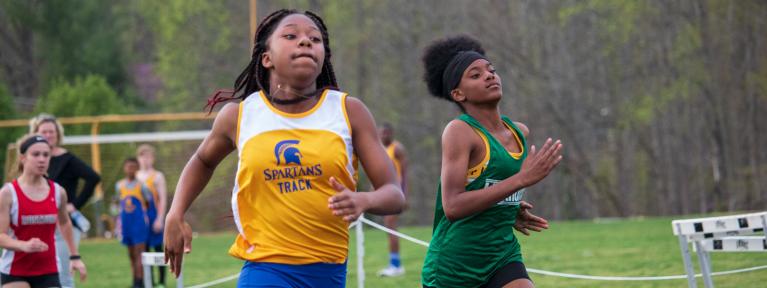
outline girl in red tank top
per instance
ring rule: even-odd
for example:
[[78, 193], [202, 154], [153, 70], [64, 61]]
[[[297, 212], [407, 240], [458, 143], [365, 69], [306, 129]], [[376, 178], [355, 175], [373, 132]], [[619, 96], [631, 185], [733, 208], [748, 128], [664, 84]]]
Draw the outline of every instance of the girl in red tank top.
[[0, 191], [0, 248], [4, 249], [0, 262], [0, 281], [4, 287], [11, 285], [16, 286], [24, 281], [31, 287], [60, 287], [54, 239], [55, 230], [59, 226], [71, 252], [71, 267], [63, 267], [63, 269], [78, 270], [84, 282], [86, 275], [85, 266], [78, 254], [72, 238], [72, 226], [63, 203], [67, 203], [66, 194], [62, 187], [44, 177], [49, 164], [51, 147], [42, 136], [35, 135], [22, 138], [18, 144], [19, 152], [19, 169], [21, 176], [11, 182], [4, 185]]

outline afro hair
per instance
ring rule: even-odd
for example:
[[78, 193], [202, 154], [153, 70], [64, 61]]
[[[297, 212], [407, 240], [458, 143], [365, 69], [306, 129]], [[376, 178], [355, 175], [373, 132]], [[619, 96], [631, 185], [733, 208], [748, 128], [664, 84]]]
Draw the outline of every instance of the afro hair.
[[453, 101], [449, 94], [450, 91], [443, 91], [443, 73], [451, 59], [457, 54], [462, 51], [473, 51], [485, 56], [485, 51], [479, 41], [467, 35], [459, 35], [450, 37], [438, 39], [431, 42], [425, 49], [422, 59], [425, 68], [424, 79], [427, 85], [429, 92], [434, 96], [438, 98]]

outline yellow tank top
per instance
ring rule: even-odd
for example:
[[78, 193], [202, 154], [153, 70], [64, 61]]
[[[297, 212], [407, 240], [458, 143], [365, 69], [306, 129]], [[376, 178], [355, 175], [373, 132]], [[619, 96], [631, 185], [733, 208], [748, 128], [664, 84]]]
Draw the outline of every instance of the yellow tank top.
[[[142, 187], [141, 182], [137, 181], [137, 180], [133, 182], [133, 187], [131, 188], [127, 187], [128, 181], [126, 180], [121, 180], [117, 186], [119, 190], [120, 200], [122, 200], [128, 197], [134, 197], [138, 199], [142, 204], [142, 208], [146, 211], [147, 207], [147, 200], [141, 190]], [[127, 201], [125, 209], [130, 213], [135, 209], [131, 201]]]
[[345, 263], [348, 250], [348, 224], [340, 216], [334, 216], [328, 207], [328, 198], [337, 193], [328, 182], [331, 175], [351, 190], [355, 190], [355, 166], [350, 124], [345, 106], [346, 93], [326, 89], [314, 108], [302, 113], [294, 114], [282, 112], [273, 107], [262, 92], [255, 93], [239, 104], [239, 110], [237, 130], [238, 166], [232, 198], [232, 210], [239, 233], [229, 252], [232, 256], [251, 261], [289, 264], [328, 263]]
[[401, 181], [401, 164], [397, 158], [396, 157], [395, 152], [396, 146], [400, 143], [396, 141], [392, 141], [386, 148], [386, 152], [389, 157], [392, 161], [394, 165], [398, 181]]
[[159, 204], [159, 199], [157, 187], [155, 185], [156, 173], [157, 172], [153, 171], [149, 173], [147, 173], [146, 179], [143, 180], [143, 182], [152, 193], [153, 199], [155, 199], [155, 202]]

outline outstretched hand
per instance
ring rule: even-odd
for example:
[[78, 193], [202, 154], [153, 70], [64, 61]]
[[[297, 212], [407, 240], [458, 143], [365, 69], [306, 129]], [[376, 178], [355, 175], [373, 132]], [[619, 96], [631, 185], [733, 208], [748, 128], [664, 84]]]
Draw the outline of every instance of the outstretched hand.
[[562, 159], [561, 151], [563, 146], [560, 140], [553, 141], [549, 138], [538, 152], [533, 144], [530, 150], [520, 169], [519, 173], [522, 178], [525, 187], [527, 187], [535, 184], [544, 178], [559, 164]]
[[548, 229], [548, 224], [547, 220], [543, 218], [530, 213], [530, 211], [534, 206], [524, 201], [520, 201], [520, 209], [517, 214], [516, 221], [514, 225], [514, 229], [522, 233], [527, 236], [531, 235], [530, 234], [529, 230], [540, 232], [544, 229]]
[[171, 273], [172, 271], [177, 279], [181, 273], [183, 256], [191, 252], [192, 232], [191, 226], [181, 217], [173, 217], [169, 215], [166, 219], [164, 236], [165, 248], [165, 261], [170, 267]]
[[353, 192], [347, 188], [333, 177], [330, 177], [330, 184], [338, 193], [328, 199], [328, 208], [332, 210], [333, 215], [342, 216], [345, 221], [350, 222], [356, 221], [357, 218], [365, 211], [368, 206], [368, 202], [367, 195], [364, 193]]

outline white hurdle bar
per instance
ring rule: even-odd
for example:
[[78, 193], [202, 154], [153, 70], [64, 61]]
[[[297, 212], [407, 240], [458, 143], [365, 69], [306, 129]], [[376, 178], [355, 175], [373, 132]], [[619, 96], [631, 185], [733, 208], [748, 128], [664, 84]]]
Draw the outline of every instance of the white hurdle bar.
[[720, 239], [710, 239], [702, 240], [702, 248], [707, 252], [763, 252], [767, 251], [767, 240], [765, 237], [757, 236], [741, 236], [737, 237], [727, 237]]
[[[168, 266], [165, 262], [164, 253], [160, 252], [143, 252], [141, 258], [143, 268], [144, 280], [144, 288], [153, 288], [152, 275], [152, 266]], [[176, 288], [183, 288], [183, 272], [176, 280]]]
[[[673, 232], [678, 238], [687, 276], [689, 288], [696, 288], [695, 271], [691, 259], [688, 243], [692, 243], [695, 251], [698, 256], [699, 263], [705, 287], [713, 288], [711, 260], [709, 252], [767, 252], [767, 232], [765, 228], [767, 224], [767, 212], [694, 219], [678, 220], [672, 221]], [[760, 233], [765, 236], [741, 236]]]

